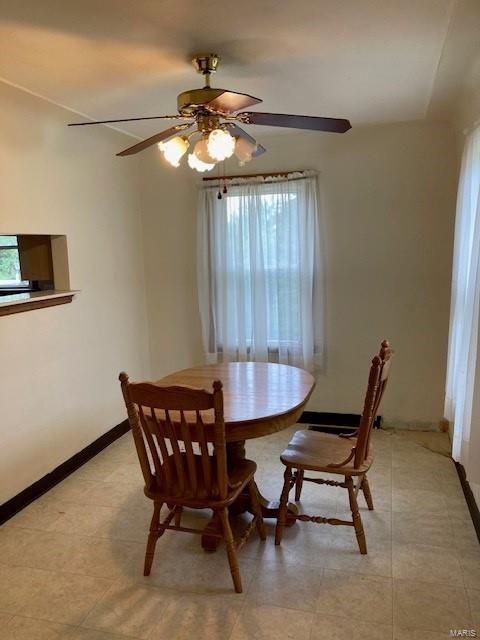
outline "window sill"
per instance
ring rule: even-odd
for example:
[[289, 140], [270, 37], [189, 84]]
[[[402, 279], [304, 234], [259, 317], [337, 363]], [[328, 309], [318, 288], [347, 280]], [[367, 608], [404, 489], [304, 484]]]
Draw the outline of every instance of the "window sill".
[[33, 292], [15, 293], [0, 297], [0, 316], [8, 315], [53, 306], [70, 303], [77, 291], [63, 291], [51, 290], [49, 291], [37, 291]]

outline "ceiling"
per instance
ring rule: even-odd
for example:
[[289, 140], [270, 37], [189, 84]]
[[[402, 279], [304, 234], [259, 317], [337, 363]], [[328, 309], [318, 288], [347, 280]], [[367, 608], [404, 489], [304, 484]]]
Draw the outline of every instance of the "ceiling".
[[[157, 115], [176, 112], [176, 95], [185, 89], [202, 86], [189, 61], [196, 51], [213, 51], [223, 58], [212, 85], [258, 96], [265, 101], [256, 110], [351, 118], [352, 125], [422, 119], [432, 112], [437, 118], [444, 113], [448, 94], [448, 72], [444, 78], [438, 109], [432, 108], [432, 97], [437, 94], [435, 82], [457, 3], [453, 0], [249, 0], [240, 2], [209, 0], [85, 0], [0, 0], [0, 77], [77, 112], [97, 119]], [[143, 138], [163, 128], [156, 122], [122, 125], [123, 130]]]

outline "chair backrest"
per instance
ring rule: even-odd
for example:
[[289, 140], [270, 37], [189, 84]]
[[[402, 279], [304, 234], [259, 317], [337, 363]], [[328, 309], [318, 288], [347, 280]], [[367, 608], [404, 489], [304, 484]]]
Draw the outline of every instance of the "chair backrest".
[[217, 380], [213, 382], [213, 392], [184, 386], [162, 386], [148, 382], [130, 383], [127, 373], [122, 372], [119, 377], [138, 456], [147, 489], [157, 491], [164, 495], [182, 496], [206, 500], [226, 499], [228, 486], [222, 383]]
[[388, 380], [392, 356], [394, 352], [391, 348], [388, 341], [384, 340], [381, 345], [379, 354], [374, 357], [371, 364], [367, 389], [365, 397], [364, 405], [358, 432], [354, 463], [355, 468], [360, 467], [367, 456], [369, 450], [371, 433]]

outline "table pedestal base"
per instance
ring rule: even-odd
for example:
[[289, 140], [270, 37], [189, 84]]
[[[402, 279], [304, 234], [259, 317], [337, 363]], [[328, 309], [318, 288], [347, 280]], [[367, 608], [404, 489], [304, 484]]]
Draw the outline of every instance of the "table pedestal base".
[[[202, 548], [208, 552], [215, 552], [221, 540], [216, 536], [209, 535], [209, 533], [219, 533], [221, 525], [218, 517], [214, 515], [205, 528], [201, 538]], [[264, 518], [277, 518], [279, 506], [279, 500], [274, 500], [270, 501], [265, 498], [259, 493], [257, 488], [258, 495], [261, 506], [262, 514]], [[250, 500], [248, 494], [241, 494], [237, 500], [229, 509], [232, 515], [238, 515], [242, 513], [248, 512], [253, 514], [250, 504]], [[296, 505], [288, 502], [286, 526], [291, 527], [297, 522], [295, 517], [298, 513], [298, 509]]]
[[[220, 532], [220, 520], [215, 514], [205, 528], [201, 540], [202, 547], [206, 551], [212, 552], [216, 550], [220, 542], [220, 538], [208, 534]], [[255, 485], [262, 512], [263, 518], [277, 518], [279, 509], [279, 500], [269, 500], [262, 496], [256, 484]], [[247, 491], [243, 491], [229, 509], [231, 515], [238, 515], [247, 512], [253, 514], [249, 495]], [[232, 461], [245, 458], [245, 441], [227, 443], [227, 460]], [[290, 527], [294, 525], [296, 521], [295, 517], [298, 513], [298, 509], [296, 505], [288, 502], [286, 526]]]

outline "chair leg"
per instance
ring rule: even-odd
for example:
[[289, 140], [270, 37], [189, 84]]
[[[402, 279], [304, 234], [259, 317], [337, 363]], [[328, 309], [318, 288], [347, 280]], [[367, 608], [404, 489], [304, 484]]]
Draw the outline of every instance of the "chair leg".
[[242, 586], [239, 565], [238, 566], [237, 552], [235, 546], [233, 535], [229, 522], [228, 509], [226, 508], [217, 510], [222, 524], [223, 535], [226, 545], [231, 574], [235, 590], [238, 593], [242, 593]]
[[177, 505], [175, 513], [174, 522], [175, 526], [179, 527], [181, 523], [181, 519], [183, 508], [184, 507], [178, 506]]
[[154, 502], [154, 512], [151, 521], [144, 564], [144, 576], [150, 575], [151, 568], [153, 561], [157, 539], [165, 532], [160, 530], [159, 526], [160, 514], [162, 503]]
[[266, 538], [266, 532], [262, 513], [257, 491], [253, 478], [248, 484], [248, 488], [252, 510], [256, 519], [256, 526], [259, 537], [263, 542]]
[[275, 545], [280, 545], [283, 535], [283, 531], [286, 523], [286, 519], [288, 500], [291, 485], [292, 475], [292, 469], [287, 465], [284, 474], [284, 483], [281, 495], [279, 507], [275, 532]]
[[366, 474], [364, 475], [362, 480], [361, 487], [362, 490], [369, 510], [374, 510], [374, 508], [372, 496], [369, 485]]
[[345, 481], [348, 490], [350, 507], [358, 545], [360, 550], [361, 554], [367, 554], [366, 540], [362, 522], [358, 508], [357, 497], [356, 499], [355, 489], [352, 477], [346, 477]]
[[303, 487], [304, 470], [303, 470], [298, 469], [296, 474], [295, 493], [295, 501], [299, 501], [301, 496], [302, 487]]

